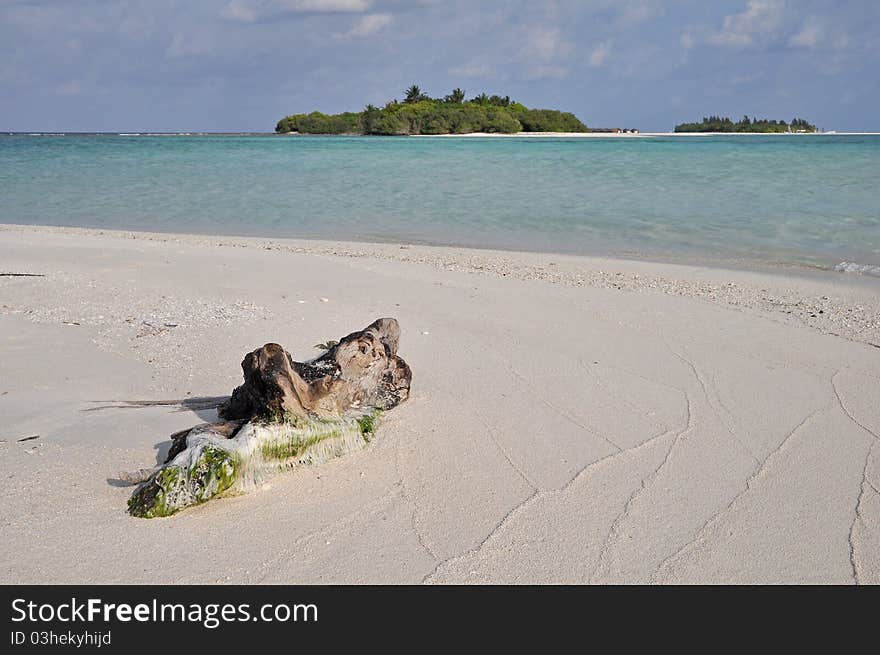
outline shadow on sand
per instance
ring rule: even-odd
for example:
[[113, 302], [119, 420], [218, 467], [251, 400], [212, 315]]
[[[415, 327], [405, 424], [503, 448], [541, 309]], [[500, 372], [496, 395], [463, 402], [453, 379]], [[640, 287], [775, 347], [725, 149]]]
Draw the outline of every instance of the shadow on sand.
[[[175, 412], [192, 411], [204, 422], [213, 422], [217, 420], [217, 408], [230, 398], [228, 396], [216, 396], [212, 397], [190, 397], [182, 399], [164, 400], [132, 400], [92, 401], [101, 405], [84, 409], [82, 411], [90, 412], [114, 409], [140, 409], [154, 407], [176, 407]], [[156, 466], [164, 464], [172, 443], [171, 439], [167, 439], [153, 445], [156, 452]], [[118, 478], [107, 478], [108, 485], [119, 487], [126, 487], [131, 486], [132, 482]]]

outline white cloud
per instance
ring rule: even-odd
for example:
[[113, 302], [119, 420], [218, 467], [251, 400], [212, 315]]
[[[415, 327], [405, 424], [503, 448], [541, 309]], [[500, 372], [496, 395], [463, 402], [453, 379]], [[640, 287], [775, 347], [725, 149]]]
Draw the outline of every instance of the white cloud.
[[794, 47], [799, 47], [812, 49], [818, 46], [822, 38], [822, 31], [815, 21], [807, 21], [799, 32], [790, 37], [788, 44]]
[[368, 10], [372, 4], [372, 0], [288, 0], [277, 3], [290, 11], [307, 12], [348, 13], [359, 13]]
[[589, 65], [594, 68], [601, 67], [606, 61], [610, 53], [610, 45], [604, 41], [597, 44], [592, 51], [589, 57]]
[[185, 36], [179, 33], [174, 35], [165, 53], [168, 59], [175, 59], [184, 57], [197, 56], [209, 54], [213, 51], [213, 44], [210, 39], [204, 34], [199, 34], [192, 36]]
[[348, 31], [341, 35], [343, 38], [358, 37], [364, 37], [372, 35], [380, 31], [387, 26], [393, 21], [393, 16], [389, 14], [369, 14], [358, 19], [353, 27]]
[[254, 22], [258, 16], [256, 9], [242, 2], [234, 1], [226, 6], [221, 13], [222, 17], [235, 21], [244, 22]]
[[449, 69], [449, 73], [454, 76], [469, 78], [492, 78], [496, 76], [496, 71], [492, 66], [484, 62], [480, 62], [474, 61], [460, 66]]
[[568, 72], [564, 67], [555, 65], [540, 65], [531, 65], [526, 67], [523, 73], [523, 79], [528, 80], [555, 79], [561, 79], [567, 76]]
[[849, 35], [841, 29], [828, 30], [826, 25], [812, 16], [803, 23], [800, 30], [791, 36], [787, 42], [788, 46], [796, 48], [813, 49], [824, 48], [839, 51], [847, 50], [851, 44]]
[[680, 44], [683, 49], [688, 50], [692, 49], [696, 44], [696, 39], [690, 32], [685, 32], [680, 35]]
[[368, 10], [373, 4], [373, 0], [232, 0], [223, 10], [221, 14], [224, 18], [241, 22], [254, 22], [261, 18], [274, 15], [282, 15], [286, 13], [362, 13]]
[[641, 23], [650, 19], [656, 16], [664, 10], [655, 3], [639, 2], [635, 2], [625, 6], [622, 11], [619, 18], [619, 23], [623, 25], [631, 25]]
[[743, 12], [726, 16], [723, 21], [722, 30], [709, 36], [708, 40], [711, 44], [723, 46], [744, 47], [756, 45], [775, 34], [782, 21], [784, 4], [783, 0], [748, 0], [746, 8]]
[[573, 45], [566, 39], [558, 27], [532, 26], [519, 29], [517, 39], [519, 51], [515, 57], [520, 65], [520, 77], [525, 80], [562, 79], [568, 75], [568, 70], [559, 60], [565, 60], [574, 49]]
[[549, 61], [566, 56], [572, 49], [572, 45], [563, 36], [558, 28], [549, 28], [539, 27], [528, 30], [522, 52], [528, 58], [536, 58], [545, 61]]

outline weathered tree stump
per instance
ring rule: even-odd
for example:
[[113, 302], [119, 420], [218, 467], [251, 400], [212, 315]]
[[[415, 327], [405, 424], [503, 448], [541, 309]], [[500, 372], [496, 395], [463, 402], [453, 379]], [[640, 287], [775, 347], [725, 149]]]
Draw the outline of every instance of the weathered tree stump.
[[121, 476], [125, 480], [142, 482], [128, 500], [130, 514], [142, 517], [168, 516], [188, 506], [201, 503], [215, 496], [246, 491], [272, 472], [305, 464], [318, 463], [362, 447], [372, 439], [379, 414], [407, 399], [411, 380], [411, 368], [396, 354], [401, 330], [395, 319], [382, 317], [363, 330], [344, 337], [314, 361], [296, 362], [279, 344], [269, 343], [245, 356], [242, 365], [245, 382], [234, 390], [229, 400], [219, 408], [220, 422], [203, 424], [172, 435], [172, 446], [164, 465]]

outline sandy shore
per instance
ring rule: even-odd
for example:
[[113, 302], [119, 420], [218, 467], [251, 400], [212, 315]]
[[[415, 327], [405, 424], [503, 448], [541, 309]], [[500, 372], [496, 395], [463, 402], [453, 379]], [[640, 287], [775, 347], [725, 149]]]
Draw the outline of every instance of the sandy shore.
[[[853, 276], [755, 272], [553, 255], [406, 246], [143, 234], [0, 225], [0, 273], [29, 273], [43, 277], [0, 275], [0, 450], [4, 465], [0, 493], [0, 582], [74, 583], [549, 582], [880, 582], [880, 282]], [[213, 410], [190, 410], [175, 404], [132, 408], [124, 402], [223, 396], [239, 383], [242, 354], [268, 341], [279, 341], [300, 359], [317, 354], [312, 345], [362, 327], [378, 316], [396, 316], [404, 329], [400, 352], [414, 369], [413, 397], [384, 418], [378, 436], [365, 450], [314, 468], [279, 475], [256, 493], [210, 502], [169, 519], [137, 520], [124, 512], [130, 490], [113, 482], [118, 472], [150, 465], [169, 447], [168, 434], [213, 417]]]
[[510, 134], [498, 133], [475, 132], [463, 134], [410, 135], [421, 138], [465, 138], [472, 137], [529, 138], [627, 138], [650, 137], [682, 137], [719, 136], [769, 137], [778, 136], [868, 136], [879, 134], [872, 132], [851, 132], [775, 133], [719, 132], [615, 132], [519, 132]]

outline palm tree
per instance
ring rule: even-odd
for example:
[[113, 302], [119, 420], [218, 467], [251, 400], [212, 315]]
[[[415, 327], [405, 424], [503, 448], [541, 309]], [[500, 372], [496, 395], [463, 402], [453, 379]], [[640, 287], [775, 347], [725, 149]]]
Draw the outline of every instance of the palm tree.
[[459, 88], [455, 88], [451, 93], [443, 98], [448, 102], [458, 104], [464, 103], [465, 96], [465, 92]]
[[405, 97], [404, 102], [408, 103], [412, 103], [417, 102], [425, 98], [421, 91], [419, 86], [413, 83], [405, 92]]

